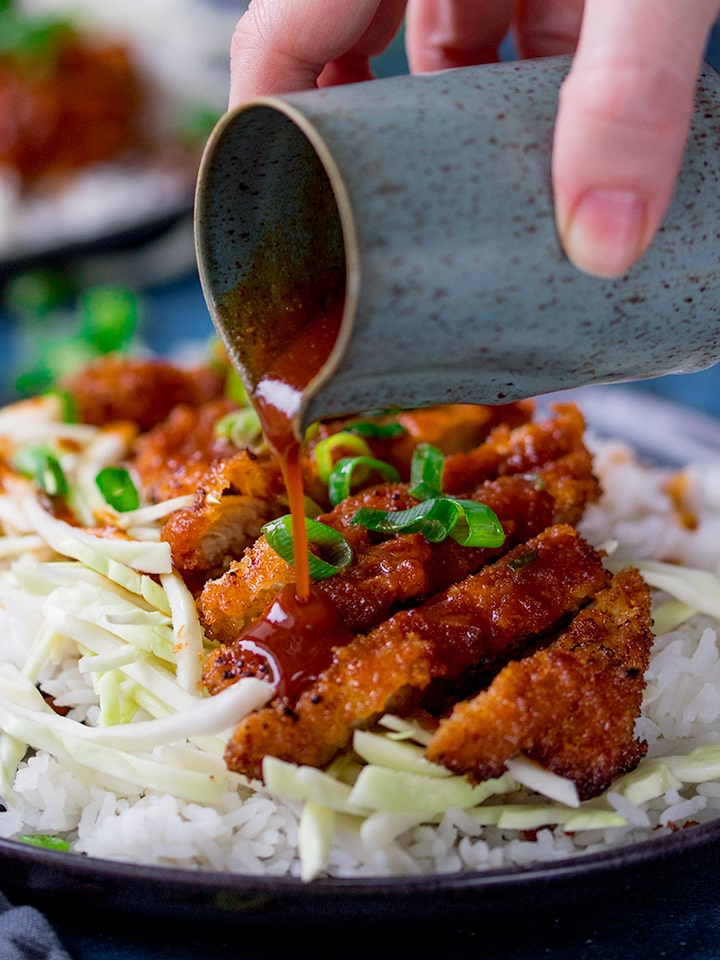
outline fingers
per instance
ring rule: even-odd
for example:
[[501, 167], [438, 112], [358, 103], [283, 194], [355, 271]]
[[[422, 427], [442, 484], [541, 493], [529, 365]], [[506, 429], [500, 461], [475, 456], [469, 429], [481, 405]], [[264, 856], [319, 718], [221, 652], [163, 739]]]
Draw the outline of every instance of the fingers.
[[516, 5], [514, 0], [409, 0], [407, 14], [406, 43], [410, 68], [416, 73], [496, 61], [500, 44], [508, 31]]
[[518, 5], [514, 31], [516, 48], [519, 56], [525, 58], [545, 57], [571, 53], [575, 50], [581, 28], [584, 4], [584, 0], [521, 0]]
[[708, 32], [720, 5], [716, 0], [597, 0], [587, 0], [577, 54], [561, 92], [554, 142], [553, 175], [558, 233], [572, 262], [588, 273], [609, 277], [622, 274], [644, 253], [660, 225], [670, 199], [683, 154], [693, 107], [693, 91]]
[[323, 79], [325, 83], [364, 79], [369, 76], [369, 57], [381, 52], [397, 31], [404, 12], [405, 0], [353, 0], [338, 9], [337, 0], [253, 0], [236, 27], [231, 46], [231, 78], [229, 104], [232, 108], [250, 97], [313, 88], [330, 63]]

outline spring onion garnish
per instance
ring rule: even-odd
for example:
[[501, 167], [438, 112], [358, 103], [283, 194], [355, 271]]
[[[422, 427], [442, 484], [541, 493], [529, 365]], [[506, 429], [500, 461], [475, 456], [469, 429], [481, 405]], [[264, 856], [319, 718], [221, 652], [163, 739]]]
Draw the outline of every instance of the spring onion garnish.
[[235, 402], [240, 407], [245, 407], [248, 403], [248, 398], [246, 390], [242, 380], [239, 374], [234, 367], [230, 367], [227, 372], [224, 387], [224, 393], [227, 398]]
[[14, 468], [20, 473], [35, 480], [41, 489], [51, 497], [64, 496], [68, 493], [68, 482], [62, 467], [56, 456], [48, 447], [43, 445], [35, 447], [20, 449], [14, 457]]
[[86, 289], [80, 296], [80, 333], [81, 339], [102, 354], [120, 351], [130, 343], [134, 336], [139, 322], [140, 308], [138, 297], [131, 291], [122, 287], [106, 286], [97, 286]]
[[11, 57], [18, 62], [39, 60], [52, 55], [62, 41], [75, 32], [69, 20], [50, 15], [37, 15], [29, 16], [14, 8], [13, 4], [4, 3], [0, 5], [0, 55]]
[[137, 509], [140, 504], [139, 493], [129, 473], [124, 467], [109, 466], [100, 470], [95, 478], [96, 485], [106, 501], [111, 507], [119, 512], [124, 512]]
[[[310, 577], [316, 580], [326, 579], [338, 573], [351, 564], [353, 555], [351, 547], [339, 532], [323, 523], [306, 517], [305, 525], [309, 542], [320, 549], [324, 553], [322, 557], [309, 550], [308, 555]], [[292, 520], [289, 514], [266, 523], [261, 530], [272, 549], [282, 558], [293, 565], [295, 558], [295, 550], [292, 532]]]
[[358, 524], [377, 532], [392, 534], [399, 533], [422, 533], [430, 542], [439, 542], [450, 536], [463, 546], [488, 547], [501, 546], [505, 538], [503, 529], [495, 513], [486, 505], [475, 501], [458, 499], [443, 495], [441, 491], [441, 481], [444, 462], [444, 456], [441, 451], [429, 444], [418, 444], [411, 465], [411, 495], [422, 502], [404, 511], [382, 510], [361, 507], [351, 520], [351, 524]]
[[[74, 286], [67, 273], [59, 269], [49, 268], [38, 268], [22, 272], [11, 279], [6, 285], [3, 292], [3, 305], [11, 312], [23, 318], [44, 318], [55, 310], [61, 309], [70, 299], [74, 292]], [[2, 3], [0, 3], [0, 27], [2, 24]], [[0, 41], [0, 54], [2, 51], [2, 45]]]
[[400, 511], [360, 508], [349, 522], [364, 526], [370, 530], [388, 534], [405, 533], [422, 533], [429, 542], [439, 542], [450, 536], [463, 546], [486, 547], [499, 547], [504, 542], [505, 536], [502, 526], [494, 512], [484, 504], [473, 501], [459, 500], [449, 497], [437, 497], [423, 501], [410, 509]]
[[61, 411], [60, 418], [63, 423], [74, 423], [78, 422], [77, 407], [74, 396], [69, 392], [65, 390], [55, 388], [47, 392], [48, 394], [57, 397], [61, 406]]
[[215, 108], [202, 103], [184, 103], [178, 110], [176, 115], [179, 128], [184, 138], [192, 144], [203, 145], [206, 141], [220, 117], [220, 113]]
[[215, 433], [216, 437], [228, 439], [234, 445], [239, 448], [248, 447], [257, 443], [261, 439], [262, 431], [258, 415], [252, 407], [244, 407], [238, 410], [230, 412], [218, 420], [215, 426]]
[[360, 419], [348, 422], [345, 426], [346, 431], [370, 438], [381, 439], [395, 438], [404, 435], [406, 431], [405, 427], [397, 421], [382, 423], [371, 420]]
[[[343, 458], [336, 463], [328, 479], [328, 494], [330, 502], [334, 507], [349, 496], [353, 485], [353, 480], [364, 483], [373, 471], [377, 473], [387, 482], [397, 482], [400, 478], [397, 469], [389, 463], [364, 455], [350, 458]], [[357, 478], [359, 473], [362, 478]]]
[[314, 447], [313, 454], [319, 479], [327, 485], [336, 461], [344, 456], [372, 457], [372, 452], [365, 440], [354, 434], [342, 431], [331, 435], [319, 441]]
[[415, 450], [411, 463], [411, 481], [410, 494], [420, 500], [424, 500], [442, 496], [442, 475], [445, 457], [440, 450], [428, 443], [420, 443]]
[[67, 852], [72, 848], [69, 842], [61, 838], [50, 835], [40, 834], [24, 834], [17, 837], [18, 841], [31, 845], [62, 852]]
[[537, 551], [533, 549], [523, 553], [508, 562], [508, 566], [511, 571], [516, 572], [532, 563], [537, 558]]

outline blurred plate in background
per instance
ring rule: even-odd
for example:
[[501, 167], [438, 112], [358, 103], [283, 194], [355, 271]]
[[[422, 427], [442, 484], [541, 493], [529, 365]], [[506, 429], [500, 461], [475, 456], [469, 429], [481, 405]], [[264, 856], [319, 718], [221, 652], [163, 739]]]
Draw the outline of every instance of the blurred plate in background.
[[[206, 137], [227, 104], [230, 36], [244, 5], [193, 0], [126, 0], [121, 5], [92, 0], [11, 0], [8, 9], [0, 11], [0, 98], [5, 134], [0, 140], [0, 284], [17, 271], [41, 264], [62, 264], [146, 246], [191, 217], [197, 168]], [[194, 266], [192, 233], [189, 225], [177, 250], [175, 275]]]

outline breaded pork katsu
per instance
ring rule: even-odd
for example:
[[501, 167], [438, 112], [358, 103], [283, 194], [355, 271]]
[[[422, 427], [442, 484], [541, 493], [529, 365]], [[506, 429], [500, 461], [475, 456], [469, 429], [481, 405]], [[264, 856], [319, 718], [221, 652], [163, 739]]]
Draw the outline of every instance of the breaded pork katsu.
[[609, 586], [598, 592], [591, 604], [579, 612], [570, 625], [544, 648], [523, 659], [511, 660], [494, 678], [488, 688], [455, 706], [448, 718], [441, 721], [427, 749], [427, 758], [480, 781], [502, 774], [505, 761], [521, 752], [554, 772], [574, 780], [581, 798], [591, 797], [605, 790], [617, 774], [634, 768], [646, 751], [645, 744], [634, 739], [633, 730], [640, 708], [652, 637], [652, 621], [647, 588], [636, 570], [628, 568], [615, 576]]
[[[328, 576], [312, 580], [310, 603], [322, 607], [324, 628], [301, 623], [303, 606], [292, 607], [299, 622], [283, 635], [284, 650], [263, 641], [274, 620], [288, 616], [283, 602], [295, 589], [295, 566], [271, 538], [268, 528], [289, 509], [281, 465], [262, 438], [249, 445], [217, 427], [237, 409], [213, 374], [181, 376], [159, 365], [156, 374], [163, 401], [173, 400], [157, 417], [154, 393], [144, 405], [135, 385], [144, 374], [141, 360], [125, 369], [108, 360], [75, 387], [84, 414], [102, 422], [120, 417], [124, 401], [140, 426], [132, 465], [152, 499], [186, 498], [169, 515], [160, 535], [171, 547], [173, 563], [191, 589], [210, 649], [202, 667], [202, 686], [211, 696], [249, 675], [275, 682], [274, 698], [239, 721], [224, 753], [227, 767], [253, 780], [261, 780], [266, 756], [323, 769], [352, 748], [353, 734], [390, 713], [424, 727], [429, 740], [425, 757], [476, 783], [502, 775], [507, 761], [521, 754], [575, 783], [580, 798], [596, 797], [619, 774], [637, 765], [647, 748], [635, 736], [653, 634], [648, 587], [632, 567], [612, 575], [603, 552], [584, 540], [577, 528], [587, 507], [601, 496], [581, 412], [573, 403], [557, 404], [540, 419], [529, 402], [493, 407], [457, 405], [333, 420], [314, 426], [299, 450], [308, 514], [342, 541], [348, 558]], [[411, 516], [427, 500], [482, 506], [494, 518], [500, 535], [491, 541], [469, 542], [461, 535], [438, 536], [425, 526], [392, 526], [393, 518]], [[332, 466], [361, 452], [362, 469], [339, 497], [328, 478], [327, 449]], [[419, 482], [415, 463], [430, 450], [437, 456], [435, 480]], [[385, 517], [385, 525], [365, 522], [368, 515]], [[322, 549], [311, 541], [309, 549], [322, 558]], [[116, 400], [108, 406], [108, 386]]]
[[553, 526], [422, 605], [395, 614], [366, 635], [358, 635], [346, 646], [332, 651], [332, 661], [293, 705], [280, 700], [242, 720], [228, 745], [227, 761], [231, 768], [251, 776], [259, 776], [264, 755], [322, 767], [350, 743], [354, 727], [365, 725], [384, 712], [415, 715], [423, 693], [433, 680], [456, 680], [467, 670], [495, 666], [572, 613], [609, 582], [599, 555], [568, 526]]

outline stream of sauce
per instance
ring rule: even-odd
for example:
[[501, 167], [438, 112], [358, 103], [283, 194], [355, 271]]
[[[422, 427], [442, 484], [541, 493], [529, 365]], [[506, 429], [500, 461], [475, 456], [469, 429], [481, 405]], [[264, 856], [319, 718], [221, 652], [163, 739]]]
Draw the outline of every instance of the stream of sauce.
[[311, 585], [308, 564], [308, 542], [305, 524], [304, 493], [299, 459], [300, 443], [295, 434], [294, 420], [300, 409], [304, 389], [326, 362], [337, 339], [342, 315], [341, 303], [311, 317], [298, 334], [267, 364], [250, 397], [261, 423], [266, 440], [280, 461], [289, 501], [294, 546], [296, 582], [285, 588], [260, 618], [241, 635], [238, 642], [249, 651], [262, 651], [272, 663], [279, 696], [293, 698], [328, 664], [331, 647], [347, 643], [351, 636], [327, 597]]
[[296, 589], [298, 600], [308, 600], [310, 593], [307, 551], [308, 546], [305, 525], [303, 482], [299, 462], [300, 443], [295, 434], [294, 420], [300, 409], [304, 389], [326, 362], [337, 339], [342, 312], [336, 308], [312, 317], [300, 334], [288, 344], [265, 371], [251, 392], [251, 399], [259, 418], [266, 440], [280, 461], [290, 506], [295, 557]]

